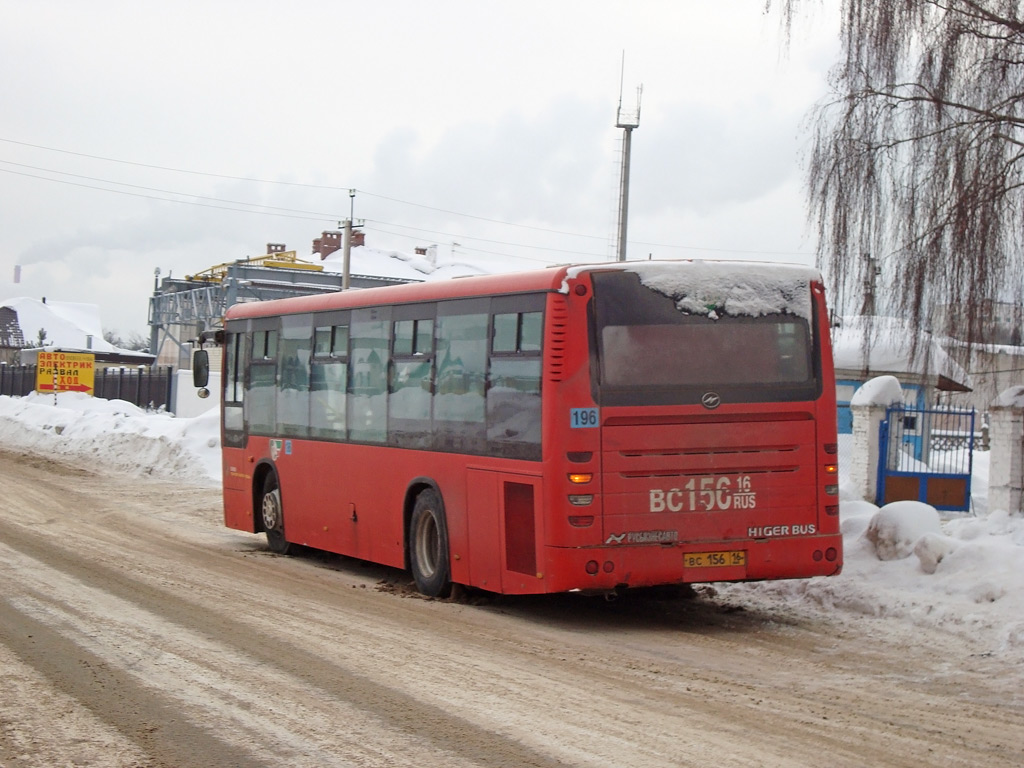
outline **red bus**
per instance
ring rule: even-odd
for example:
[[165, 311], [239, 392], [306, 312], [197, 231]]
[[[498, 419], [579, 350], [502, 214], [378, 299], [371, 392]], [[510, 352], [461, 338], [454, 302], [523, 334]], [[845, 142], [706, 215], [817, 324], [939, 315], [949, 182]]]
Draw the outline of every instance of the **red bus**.
[[506, 594], [617, 590], [654, 585], [808, 577], [838, 573], [843, 561], [839, 529], [835, 387], [824, 292], [819, 272], [806, 267], [745, 262], [667, 261], [575, 266], [238, 304], [225, 314], [222, 404], [224, 519], [229, 528], [265, 533], [271, 550], [281, 554], [298, 544], [409, 570], [422, 594], [446, 595], [453, 583]]

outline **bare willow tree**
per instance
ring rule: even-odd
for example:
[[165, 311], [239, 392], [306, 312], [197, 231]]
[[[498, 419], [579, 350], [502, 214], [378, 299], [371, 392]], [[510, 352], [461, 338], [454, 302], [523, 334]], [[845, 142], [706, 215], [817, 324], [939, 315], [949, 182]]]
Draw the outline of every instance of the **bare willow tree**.
[[[1015, 0], [824, 0], [841, 2], [842, 56], [830, 74], [831, 96], [812, 113], [813, 139], [808, 160], [809, 212], [817, 227], [820, 266], [829, 276], [835, 301], [859, 295], [876, 262], [881, 268], [880, 293], [889, 310], [909, 318], [919, 329], [931, 326], [934, 308], [947, 308], [936, 331], [978, 343], [989, 339], [991, 301], [1020, 301], [1024, 231], [1024, 4]], [[787, 28], [808, 0], [767, 0], [780, 7]]]

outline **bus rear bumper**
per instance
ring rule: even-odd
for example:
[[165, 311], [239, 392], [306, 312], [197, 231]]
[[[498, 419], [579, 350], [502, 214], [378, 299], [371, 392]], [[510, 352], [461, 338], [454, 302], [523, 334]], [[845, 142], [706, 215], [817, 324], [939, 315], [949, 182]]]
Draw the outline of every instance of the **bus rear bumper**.
[[738, 540], [700, 544], [675, 542], [657, 545], [612, 545], [584, 548], [548, 548], [548, 569], [544, 580], [548, 591], [601, 590], [673, 584], [806, 578], [839, 574], [842, 567], [842, 536], [827, 535]]

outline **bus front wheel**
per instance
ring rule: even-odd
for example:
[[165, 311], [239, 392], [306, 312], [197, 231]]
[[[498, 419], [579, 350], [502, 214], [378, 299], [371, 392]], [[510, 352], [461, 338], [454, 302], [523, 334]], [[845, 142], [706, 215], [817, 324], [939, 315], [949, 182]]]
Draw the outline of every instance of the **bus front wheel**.
[[269, 549], [274, 553], [284, 555], [289, 553], [290, 543], [286, 540], [284, 530], [284, 517], [279, 484], [275, 473], [269, 472], [264, 481], [260, 503], [260, 510], [262, 526], [266, 533]]
[[451, 591], [448, 539], [443, 504], [439, 493], [432, 489], [426, 489], [417, 496], [409, 525], [410, 565], [417, 588], [422, 594], [432, 597], [446, 597]]

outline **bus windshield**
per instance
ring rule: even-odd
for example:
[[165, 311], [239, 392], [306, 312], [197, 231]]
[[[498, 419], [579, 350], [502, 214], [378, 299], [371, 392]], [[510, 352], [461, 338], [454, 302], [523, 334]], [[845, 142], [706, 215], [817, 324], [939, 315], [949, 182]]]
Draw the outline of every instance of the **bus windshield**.
[[806, 318], [784, 312], [754, 316], [728, 313], [710, 306], [701, 315], [680, 310], [674, 297], [644, 286], [635, 273], [619, 271], [594, 274], [595, 300], [593, 321], [595, 386], [603, 405], [697, 404], [703, 394], [711, 390], [731, 402], [762, 402], [813, 399], [819, 391], [817, 371], [821, 369], [812, 340], [812, 330]]

